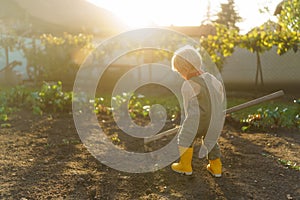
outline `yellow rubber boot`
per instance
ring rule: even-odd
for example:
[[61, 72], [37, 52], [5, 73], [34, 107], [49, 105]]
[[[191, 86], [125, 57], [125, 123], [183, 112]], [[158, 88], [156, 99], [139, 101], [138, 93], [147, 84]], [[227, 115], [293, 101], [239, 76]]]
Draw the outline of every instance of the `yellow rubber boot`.
[[192, 175], [192, 167], [191, 165], [193, 153], [193, 148], [179, 147], [179, 151], [181, 156], [180, 155], [180, 159], [179, 163], [173, 163], [171, 167], [174, 172], [175, 170], [175, 172], [187, 175]]
[[220, 158], [218, 158], [214, 160], [209, 160], [209, 164], [207, 166], [207, 170], [215, 177], [221, 177], [222, 175], [222, 164]]

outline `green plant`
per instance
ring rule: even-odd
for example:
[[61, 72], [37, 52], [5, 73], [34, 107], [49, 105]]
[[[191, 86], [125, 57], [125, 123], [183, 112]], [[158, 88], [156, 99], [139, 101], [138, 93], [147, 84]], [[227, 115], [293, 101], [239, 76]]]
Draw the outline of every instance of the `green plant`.
[[80, 144], [80, 141], [75, 139], [62, 139], [62, 143], [63, 145], [67, 145], [74, 144], [72, 145], [76, 144]]
[[300, 166], [296, 163], [292, 161], [279, 158], [277, 158], [273, 155], [268, 154], [264, 153], [262, 153], [262, 157], [263, 156], [270, 158], [271, 158], [277, 161], [277, 163], [287, 167], [291, 169], [297, 170], [300, 171]]
[[[12, 107], [12, 102], [17, 101], [18, 101], [18, 99], [14, 97], [16, 96], [11, 96], [10, 90], [6, 90], [8, 91], [4, 91], [0, 92], [0, 122], [5, 122], [9, 121], [9, 114], [13, 113], [16, 109], [17, 108]], [[1, 127], [7, 127], [10, 125], [7, 123], [3, 124], [1, 124]], [[17, 105], [20, 106], [20, 104]]]
[[104, 99], [103, 97], [99, 97], [99, 98], [96, 97], [94, 101], [94, 109], [95, 107], [94, 111], [96, 114], [100, 114], [111, 115], [111, 111], [112, 109], [105, 104]]
[[123, 93], [122, 95], [118, 95], [114, 97], [112, 97], [112, 109], [116, 112], [117, 115], [122, 116], [126, 115], [126, 112], [128, 112], [131, 118], [134, 119], [143, 117], [147, 117], [149, 116], [149, 112], [148, 107], [150, 103], [149, 100], [145, 99], [144, 96], [127, 93]]
[[10, 89], [10, 90], [6, 92], [6, 100], [7, 106], [12, 107], [19, 107], [26, 106], [28, 103], [28, 98], [30, 95], [30, 91], [28, 90], [23, 86], [17, 86]]
[[11, 126], [11, 124], [9, 123], [3, 123], [2, 125], [1, 123], [1, 128], [10, 128]]
[[138, 117], [149, 118], [150, 106], [150, 101], [147, 99], [142, 95], [133, 95], [130, 99], [128, 106], [129, 112], [131, 117], [134, 118]]
[[277, 107], [274, 109], [259, 108], [256, 113], [252, 114], [249, 114], [247, 118], [243, 118], [239, 121], [242, 123], [242, 131], [246, 131], [252, 128], [261, 128], [264, 130], [269, 129], [284, 128], [289, 128], [293, 127], [294, 124], [293, 117], [289, 116], [292, 114], [288, 112], [288, 108], [281, 108]]
[[[176, 98], [174, 97], [166, 97], [162, 98], [158, 97], [148, 97], [148, 98], [143, 95], [139, 94], [134, 94], [125, 93], [111, 97], [111, 105], [103, 97], [93, 99], [94, 107], [94, 112], [97, 114], [111, 115], [113, 110], [117, 114], [115, 115], [120, 117], [129, 114], [132, 119], [135, 120], [143, 119], [145, 121], [150, 121], [150, 111], [152, 106], [158, 104], [165, 108], [167, 115], [167, 120], [173, 122], [177, 121], [180, 117], [180, 108]], [[160, 111], [154, 108], [153, 113], [156, 117], [162, 117]]]
[[40, 113], [41, 111], [48, 112], [69, 112], [71, 111], [72, 99], [72, 93], [70, 92], [64, 92], [62, 88], [62, 82], [58, 81], [56, 84], [52, 84], [45, 82], [42, 86], [40, 91], [32, 93], [32, 98], [34, 99], [33, 104], [33, 111], [37, 113]]
[[111, 137], [112, 143], [116, 145], [120, 143], [121, 142], [119, 138], [118, 139], [118, 135], [113, 136]]
[[[176, 99], [172, 98], [168, 98], [152, 97], [147, 98], [143, 95], [137, 94], [130, 95], [124, 93], [123, 95], [119, 96], [113, 97], [113, 101], [115, 101], [116, 109], [123, 107], [124, 111], [128, 111], [132, 119], [141, 118], [148, 120], [150, 120], [150, 113], [151, 107], [156, 105], [160, 105], [165, 108], [167, 115], [167, 120], [174, 121], [180, 116], [180, 109], [178, 104], [177, 103]], [[156, 109], [155, 110], [154, 108], [153, 113], [156, 117], [161, 117], [161, 113]], [[128, 105], [126, 105], [126, 102], [128, 102]]]
[[300, 171], [300, 166], [298, 165], [296, 165], [298, 164], [289, 160], [279, 159], [278, 160], [277, 159], [278, 163], [283, 165], [289, 168]]
[[300, 129], [300, 99], [298, 99], [294, 100], [294, 103], [297, 104], [297, 109], [295, 109], [295, 110], [294, 125], [298, 128]]
[[8, 92], [7, 91], [1, 92], [0, 93], [0, 127], [3, 128], [10, 128], [12, 124], [8, 123], [9, 119], [9, 114], [11, 114], [15, 109], [9, 106], [8, 103], [11, 100], [7, 100], [9, 99]]
[[6, 114], [0, 114], [0, 121], [4, 121], [4, 122], [8, 120], [8, 115]]

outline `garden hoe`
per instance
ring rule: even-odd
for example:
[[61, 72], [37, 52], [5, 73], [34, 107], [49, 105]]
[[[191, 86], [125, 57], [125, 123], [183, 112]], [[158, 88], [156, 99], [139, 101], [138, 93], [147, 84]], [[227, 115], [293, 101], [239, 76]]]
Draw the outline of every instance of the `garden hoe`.
[[[228, 109], [226, 109], [226, 114], [229, 114], [243, 109], [260, 103], [270, 100], [280, 97], [284, 95], [284, 92], [281, 90], [270, 94], [244, 103], [233, 107]], [[158, 140], [164, 137], [172, 135], [178, 132], [178, 131], [180, 127], [178, 126], [176, 127], [158, 134], [150, 137], [144, 138], [144, 144], [145, 150], [148, 150], [147, 144], [154, 141]]]

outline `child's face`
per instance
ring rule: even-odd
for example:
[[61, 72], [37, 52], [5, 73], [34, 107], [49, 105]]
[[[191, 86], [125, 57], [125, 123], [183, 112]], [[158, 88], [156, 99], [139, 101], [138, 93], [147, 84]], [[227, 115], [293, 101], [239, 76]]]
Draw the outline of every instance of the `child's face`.
[[176, 68], [177, 72], [184, 78], [186, 79], [188, 72], [183, 68]]

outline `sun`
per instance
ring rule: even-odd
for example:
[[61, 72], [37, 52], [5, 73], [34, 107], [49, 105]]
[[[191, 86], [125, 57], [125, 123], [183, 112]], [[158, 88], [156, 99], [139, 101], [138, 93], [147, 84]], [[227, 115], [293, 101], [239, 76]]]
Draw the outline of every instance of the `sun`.
[[136, 0], [116, 0], [112, 1], [106, 0], [89, 0], [90, 2], [102, 7], [111, 11], [115, 14], [126, 24], [131, 27], [142, 27], [154, 25], [164, 26], [177, 25], [179, 26], [200, 25], [202, 20], [205, 13], [206, 5], [204, 0], [187, 0], [183, 1], [165, 0], [154, 0], [150, 1]]
[[147, 17], [144, 13], [136, 11], [136, 10], [133, 12], [128, 12], [128, 9], [127, 11], [123, 11], [115, 12], [118, 17], [122, 20], [124, 24], [128, 25], [130, 27], [135, 28], [149, 26], [155, 24], [155, 23], [151, 18]]

